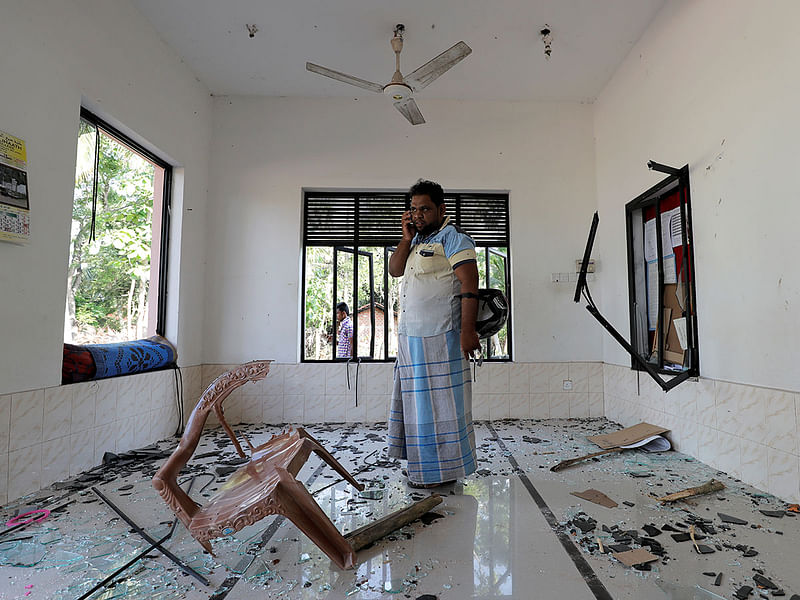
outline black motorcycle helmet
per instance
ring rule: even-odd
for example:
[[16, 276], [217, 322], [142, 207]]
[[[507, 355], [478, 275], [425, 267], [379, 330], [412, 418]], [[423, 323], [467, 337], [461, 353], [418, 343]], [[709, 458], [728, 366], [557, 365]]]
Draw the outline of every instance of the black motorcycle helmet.
[[476, 331], [481, 339], [489, 338], [499, 332], [505, 324], [508, 317], [509, 307], [507, 299], [501, 291], [497, 289], [478, 289], [478, 307], [476, 323]]

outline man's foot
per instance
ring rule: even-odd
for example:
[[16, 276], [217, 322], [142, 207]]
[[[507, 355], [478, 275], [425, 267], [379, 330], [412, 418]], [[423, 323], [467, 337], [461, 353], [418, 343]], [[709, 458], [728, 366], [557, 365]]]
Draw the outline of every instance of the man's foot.
[[430, 483], [426, 484], [413, 482], [409, 480], [407, 482], [407, 486], [414, 489], [430, 489], [438, 487], [452, 484], [456, 483], [456, 480], [452, 480], [443, 482], [435, 483]]

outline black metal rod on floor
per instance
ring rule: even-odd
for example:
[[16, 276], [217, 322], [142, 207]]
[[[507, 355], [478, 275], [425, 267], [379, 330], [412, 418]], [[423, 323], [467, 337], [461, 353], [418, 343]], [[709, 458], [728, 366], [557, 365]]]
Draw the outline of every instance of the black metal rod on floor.
[[[154, 549], [162, 550], [161, 545], [169, 539], [173, 535], [178, 522], [177, 516], [173, 521], [168, 533], [159, 541], [152, 544], [145, 550], [138, 554], [127, 563], [105, 579], [97, 584], [77, 600], [84, 600], [109, 583], [116, 577], [144, 557]], [[186, 493], [190, 492], [194, 484], [196, 476], [193, 476], [190, 481]], [[108, 503], [108, 499], [103, 500]]]
[[160, 546], [170, 538], [172, 534], [171, 531], [162, 538], [138, 554], [127, 563], [118, 569], [102, 581], [97, 584], [90, 590], [78, 598], [77, 600], [85, 600], [95, 593], [95, 592], [104, 587], [120, 574], [137, 562], [154, 549], [163, 550]]
[[[144, 539], [153, 546], [157, 545], [156, 541], [132, 520], [120, 509], [97, 489], [94, 485], [91, 490], [115, 512]], [[164, 548], [158, 547], [158, 551], [168, 558], [180, 568], [185, 574], [190, 575], [205, 585], [209, 586], [209, 581], [204, 577], [193, 569], [184, 564], [180, 559], [168, 550]]]

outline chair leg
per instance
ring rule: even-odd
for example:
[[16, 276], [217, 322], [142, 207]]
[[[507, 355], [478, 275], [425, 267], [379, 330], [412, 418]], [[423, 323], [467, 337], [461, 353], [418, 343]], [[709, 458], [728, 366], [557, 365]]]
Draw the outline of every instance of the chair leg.
[[297, 428], [296, 430], [300, 436], [306, 439], [311, 443], [313, 451], [318, 455], [343, 477], [347, 481], [361, 492], [365, 486], [356, 481], [354, 477], [312, 436], [304, 428]]
[[310, 494], [303, 484], [299, 482], [285, 469], [276, 467], [280, 480], [275, 490], [274, 496], [279, 504], [281, 513], [293, 523], [335, 563], [342, 569], [348, 569], [353, 568], [355, 561], [355, 552]]

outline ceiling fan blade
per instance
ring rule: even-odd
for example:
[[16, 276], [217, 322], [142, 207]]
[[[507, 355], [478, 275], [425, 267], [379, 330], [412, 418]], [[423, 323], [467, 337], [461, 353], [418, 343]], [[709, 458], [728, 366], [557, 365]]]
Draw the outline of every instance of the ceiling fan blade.
[[307, 62], [305, 67], [308, 71], [316, 73], [339, 81], [378, 93], [383, 93], [383, 86], [343, 73], [333, 70], [327, 68], [313, 63]]
[[413, 125], [424, 124], [425, 120], [414, 99], [409, 97], [408, 99], [394, 103], [395, 108]]
[[472, 49], [465, 42], [461, 41], [456, 44], [433, 59], [423, 65], [405, 77], [404, 82], [409, 85], [416, 91], [425, 87], [471, 53]]

